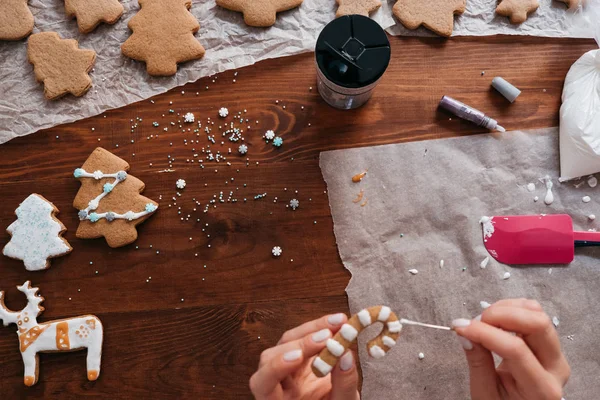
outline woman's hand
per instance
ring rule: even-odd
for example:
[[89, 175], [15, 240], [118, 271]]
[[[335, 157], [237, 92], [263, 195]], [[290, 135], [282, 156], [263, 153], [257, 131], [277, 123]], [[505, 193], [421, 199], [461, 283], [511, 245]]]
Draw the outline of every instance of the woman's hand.
[[[558, 335], [549, 317], [545, 314], [537, 301], [522, 299], [508, 299], [497, 302], [483, 312], [481, 316], [473, 320], [461, 319], [453, 321], [453, 326], [466, 353], [470, 371], [471, 400], [561, 400], [563, 388], [570, 376], [570, 368], [561, 350]], [[495, 367], [492, 351], [503, 359], [498, 368]]]
[[358, 380], [358, 375], [353, 355], [351, 351], [346, 352], [341, 358], [338, 364], [329, 376], [322, 378], [316, 378], [311, 369], [313, 358], [325, 348], [327, 339], [331, 338], [347, 320], [346, 314], [333, 314], [301, 325], [284, 333], [277, 345], [264, 351], [261, 355], [257, 372], [250, 378], [250, 389], [257, 400], [309, 399], [354, 400], [361, 399], [357, 390]]

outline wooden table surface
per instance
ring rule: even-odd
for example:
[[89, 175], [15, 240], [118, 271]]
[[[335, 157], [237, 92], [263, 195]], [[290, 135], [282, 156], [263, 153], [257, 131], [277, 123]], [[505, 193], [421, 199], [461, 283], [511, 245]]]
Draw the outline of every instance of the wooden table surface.
[[[101, 376], [97, 382], [86, 381], [85, 352], [40, 355], [40, 382], [30, 389], [23, 385], [23, 369], [14, 325], [0, 329], [0, 398], [70, 398], [91, 396], [109, 399], [150, 398], [237, 399], [250, 397], [247, 380], [255, 370], [261, 351], [275, 344], [285, 330], [327, 313], [349, 311], [344, 290], [350, 278], [338, 256], [326, 190], [318, 164], [320, 151], [483, 133], [480, 128], [435, 110], [440, 97], [447, 94], [483, 110], [510, 130], [556, 126], [564, 78], [571, 64], [596, 45], [592, 40], [552, 39], [520, 37], [488, 37], [451, 39], [392, 38], [392, 62], [369, 104], [357, 111], [338, 111], [326, 106], [317, 93], [312, 54], [267, 61], [239, 70], [235, 84], [233, 70], [219, 75], [214, 84], [209, 77], [158, 96], [85, 120], [43, 131], [0, 146], [1, 230], [15, 220], [14, 209], [31, 193], [39, 193], [58, 206], [73, 253], [54, 260], [48, 271], [27, 272], [21, 262], [0, 256], [0, 290], [7, 291], [6, 306], [21, 310], [26, 299], [15, 287], [30, 279], [46, 299], [40, 322], [88, 313], [98, 315], [105, 329]], [[81, 240], [74, 236], [79, 222], [72, 201], [80, 185], [72, 174], [99, 145], [131, 163], [131, 173], [146, 183], [145, 195], [160, 202], [159, 212], [139, 227], [139, 238], [133, 245], [111, 250], [103, 239]], [[244, 110], [252, 128], [245, 134], [249, 163], [235, 152], [227, 157], [232, 166], [205, 162], [205, 169], [186, 161], [208, 144], [204, 131], [199, 134], [200, 144], [183, 142], [197, 137], [191, 132], [183, 133], [168, 123], [187, 112], [193, 112], [204, 125], [209, 117], [218, 125], [217, 110], [224, 105], [233, 114]], [[524, 91], [512, 106], [489, 86], [493, 76], [502, 76]], [[222, 191], [226, 199], [231, 190], [238, 203], [224, 202], [204, 213], [204, 206]], [[285, 140], [280, 150], [264, 142], [262, 135], [271, 128]], [[184, 178], [188, 185], [177, 198], [175, 180]], [[281, 246], [284, 254], [278, 259], [270, 254], [273, 246]], [[295, 212], [285, 206], [294, 197], [301, 203]], [[173, 173], [158, 173], [169, 167], [168, 156], [174, 157]], [[231, 143], [211, 147], [226, 153]], [[9, 234], [0, 234], [0, 247], [8, 242]], [[267, 192], [267, 197], [256, 201], [253, 196]]]

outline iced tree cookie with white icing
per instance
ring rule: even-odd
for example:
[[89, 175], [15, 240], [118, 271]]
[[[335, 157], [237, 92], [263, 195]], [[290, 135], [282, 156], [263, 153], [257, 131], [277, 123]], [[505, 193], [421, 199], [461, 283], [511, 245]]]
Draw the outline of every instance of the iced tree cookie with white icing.
[[367, 348], [370, 355], [375, 358], [382, 358], [395, 345], [402, 329], [402, 325], [395, 314], [388, 306], [374, 306], [363, 310], [349, 319], [347, 323], [343, 325], [337, 334], [332, 338], [327, 340], [326, 347], [315, 359], [312, 366], [313, 373], [319, 377], [327, 376], [333, 369], [339, 360], [362, 331], [367, 327], [378, 322], [383, 323], [384, 327], [381, 333], [367, 344]]
[[138, 236], [136, 227], [154, 214], [158, 207], [158, 203], [140, 194], [144, 190], [145, 186], [141, 180], [127, 173], [130, 167], [128, 163], [105, 149], [98, 147], [88, 158], [82, 167], [74, 170], [74, 177], [80, 180], [81, 186], [74, 200], [73, 205], [78, 211], [80, 222], [76, 235], [78, 238], [89, 239], [104, 237], [110, 247], [117, 248], [134, 242]]
[[87, 349], [87, 380], [94, 381], [98, 379], [100, 371], [103, 337], [103, 327], [100, 320], [95, 315], [86, 315], [41, 323], [37, 323], [37, 318], [45, 309], [40, 305], [45, 299], [37, 294], [38, 287], [31, 287], [30, 281], [26, 281], [22, 286], [17, 286], [18, 290], [25, 294], [27, 298], [27, 305], [20, 311], [11, 311], [4, 305], [4, 292], [0, 290], [0, 317], [5, 327], [14, 322], [18, 328], [17, 332], [24, 366], [24, 385], [31, 386], [38, 382], [39, 368], [38, 353], [51, 352], [69, 352], [78, 350]]
[[44, 270], [50, 267], [50, 259], [70, 253], [73, 249], [62, 235], [67, 229], [55, 216], [59, 211], [53, 204], [40, 195], [31, 193], [19, 206], [15, 212], [17, 219], [7, 228], [7, 232], [11, 235], [11, 239], [3, 249], [3, 254], [10, 258], [22, 260], [27, 270], [32, 271]]

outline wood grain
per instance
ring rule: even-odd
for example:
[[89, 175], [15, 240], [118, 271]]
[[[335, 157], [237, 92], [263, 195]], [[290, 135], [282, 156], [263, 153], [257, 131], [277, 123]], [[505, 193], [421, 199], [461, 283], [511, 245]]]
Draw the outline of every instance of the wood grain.
[[[55, 203], [68, 230], [65, 236], [75, 250], [70, 255], [53, 260], [48, 272], [26, 272], [21, 262], [0, 257], [0, 290], [7, 290], [7, 306], [17, 309], [26, 303], [14, 287], [30, 278], [46, 299], [41, 321], [87, 313], [99, 315], [106, 329], [101, 378], [93, 384], [85, 379], [85, 353], [41, 355], [40, 381], [34, 388], [25, 388], [22, 381], [23, 369], [14, 327], [0, 329], [0, 391], [2, 398], [72, 398], [83, 396], [117, 399], [142, 398], [250, 398], [247, 383], [262, 350], [275, 344], [284, 330], [327, 313], [348, 310], [344, 289], [350, 279], [337, 254], [325, 185], [317, 163], [320, 151], [483, 133], [481, 129], [436, 110], [439, 97], [449, 95], [483, 110], [510, 130], [556, 126], [564, 77], [570, 66], [585, 52], [596, 47], [592, 40], [497, 37], [452, 39], [392, 38], [393, 59], [372, 100], [365, 107], [350, 113], [327, 107], [317, 94], [312, 54], [267, 61], [238, 71], [235, 84], [233, 71], [192, 83], [159, 96], [105, 114], [17, 139], [0, 147], [0, 182], [1, 188], [0, 227], [6, 227], [15, 219], [14, 210], [29, 193], [38, 193]], [[158, 213], [139, 227], [139, 241], [122, 249], [110, 249], [102, 239], [85, 241], [74, 238], [78, 220], [71, 203], [80, 185], [71, 174], [99, 144], [131, 163], [131, 173], [146, 183], [144, 195], [161, 203]], [[251, 128], [245, 137], [250, 150], [248, 156], [227, 155], [232, 165], [205, 163], [205, 169], [186, 161], [208, 144], [204, 133], [197, 137], [174, 128], [165, 133], [162, 128], [189, 111], [199, 120], [220, 122], [216, 111], [224, 105], [233, 113], [245, 110]], [[489, 86], [493, 76], [502, 76], [524, 92], [512, 106]], [[204, 213], [203, 206], [221, 191], [226, 195], [233, 189], [238, 203], [224, 202]], [[260, 138], [267, 129], [274, 129], [286, 142], [277, 150]], [[181, 177], [189, 183], [179, 198], [174, 183]], [[224, 153], [238, 147], [227, 142], [212, 146]], [[297, 212], [285, 207], [293, 197], [301, 201]], [[272, 246], [282, 246], [283, 257], [271, 257]], [[169, 166], [167, 155], [173, 158], [174, 173], [158, 173]], [[0, 247], [7, 243], [9, 234], [0, 234]], [[267, 192], [266, 199], [254, 200], [254, 195]]]

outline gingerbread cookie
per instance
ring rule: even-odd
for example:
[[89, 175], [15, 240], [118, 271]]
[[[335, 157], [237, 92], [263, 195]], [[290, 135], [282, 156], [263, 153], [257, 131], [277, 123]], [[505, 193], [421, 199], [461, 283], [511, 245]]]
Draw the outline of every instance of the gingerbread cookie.
[[274, 25], [276, 21], [276, 13], [286, 11], [297, 7], [301, 5], [303, 0], [221, 0], [216, 0], [217, 5], [233, 11], [242, 12], [244, 16], [244, 20], [247, 25], [255, 27], [268, 27]]
[[375, 11], [381, 7], [381, 0], [336, 0], [339, 7], [336, 14], [336, 17], [347, 15], [354, 15], [352, 14], [362, 15], [368, 17], [371, 13]]
[[539, 6], [538, 0], [500, 0], [500, 3], [496, 9], [496, 13], [502, 16], [509, 17], [512, 24], [520, 24], [526, 21], [529, 15], [537, 10]]
[[23, 261], [26, 269], [30, 271], [44, 270], [50, 267], [50, 259], [70, 253], [72, 248], [62, 235], [67, 229], [56, 217], [58, 210], [53, 204], [38, 194], [30, 194], [19, 206], [15, 212], [17, 219], [6, 230], [12, 237], [2, 251], [5, 256]]
[[452, 35], [454, 23], [454, 16], [462, 14], [466, 9], [466, 0], [431, 0], [427, 1], [419, 0], [398, 0], [393, 9], [394, 14], [406, 28], [413, 30], [422, 25], [439, 35], [449, 37]]
[[190, 11], [192, 0], [139, 0], [141, 10], [129, 21], [128, 26], [133, 32], [121, 48], [124, 55], [133, 59], [146, 62], [148, 74], [155, 76], [165, 76], [174, 75], [177, 71], [177, 64], [202, 58], [205, 53], [205, 49], [194, 36], [201, 26]]
[[31, 35], [28, 42], [28, 60], [33, 65], [36, 78], [38, 82], [43, 82], [45, 97], [51, 100], [57, 99], [69, 93], [79, 97], [86, 93], [93, 84], [88, 74], [92, 69], [97, 54], [91, 50], [78, 49], [78, 41], [71, 39], [63, 39], [55, 32], [44, 32]]
[[88, 158], [82, 167], [74, 170], [74, 177], [80, 180], [81, 186], [74, 200], [73, 205], [78, 211], [80, 222], [76, 235], [80, 239], [90, 239], [104, 237], [110, 247], [117, 248], [134, 242], [138, 235], [136, 227], [152, 215], [158, 209], [158, 204], [150, 199], [140, 195], [145, 186], [142, 181], [126, 172], [130, 167], [128, 163], [99, 146]]
[[349, 319], [347, 323], [343, 325], [338, 333], [332, 338], [327, 340], [325, 349], [314, 360], [312, 366], [313, 373], [319, 377], [327, 376], [350, 346], [356, 339], [362, 330], [371, 325], [377, 322], [383, 323], [384, 327], [381, 333], [367, 344], [367, 348], [370, 355], [375, 358], [381, 358], [395, 345], [401, 331], [402, 326], [396, 315], [386, 306], [375, 306], [363, 310]]
[[100, 372], [103, 337], [103, 327], [100, 320], [95, 315], [87, 315], [41, 323], [37, 323], [37, 318], [45, 309], [40, 305], [45, 299], [37, 294], [38, 287], [31, 287], [30, 281], [26, 281], [22, 286], [17, 286], [18, 290], [25, 294], [27, 298], [27, 305], [20, 311], [10, 311], [4, 303], [4, 292], [0, 290], [0, 317], [5, 327], [12, 323], [17, 325], [21, 353], [24, 365], [24, 382], [26, 386], [31, 386], [38, 382], [39, 368], [38, 353], [55, 352], [69, 352], [78, 350], [87, 349], [87, 372], [88, 380], [93, 381], [97, 380]]
[[28, 36], [32, 32], [34, 25], [34, 19], [33, 15], [27, 6], [28, 0], [0, 0], [0, 40], [8, 40], [12, 41], [22, 39]]
[[100, 23], [104, 22], [110, 24], [116, 23], [123, 13], [124, 8], [118, 0], [65, 0], [65, 10], [68, 17], [77, 19], [78, 26], [81, 33], [91, 33]]

